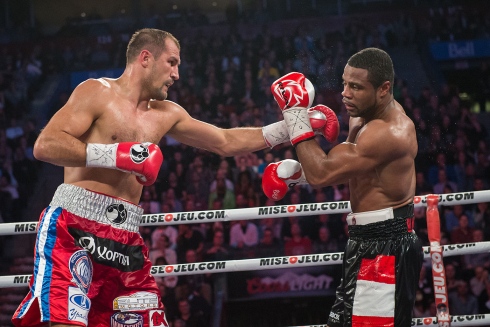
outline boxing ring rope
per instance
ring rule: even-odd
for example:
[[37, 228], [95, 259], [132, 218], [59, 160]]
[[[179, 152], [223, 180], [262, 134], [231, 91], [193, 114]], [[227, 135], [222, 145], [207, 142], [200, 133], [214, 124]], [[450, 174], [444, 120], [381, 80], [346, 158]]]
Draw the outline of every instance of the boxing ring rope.
[[[213, 261], [183, 264], [152, 266], [151, 271], [152, 275], [156, 277], [178, 276], [183, 275], [204, 274], [245, 271], [277, 269], [342, 264], [343, 252], [336, 252], [334, 253], [313, 254], [307, 255], [270, 257], [251, 259], [217, 261]], [[444, 253], [444, 257], [454, 256], [458, 255], [475, 254], [485, 252], [490, 252], [490, 241], [488, 242], [468, 243], [442, 246]], [[0, 276], [0, 288], [27, 286], [31, 275], [11, 275], [9, 276]], [[430, 258], [429, 246], [423, 247], [424, 258]]]
[[[171, 225], [220, 221], [246, 220], [327, 214], [347, 213], [351, 211], [349, 200], [348, 201], [331, 202], [273, 206], [226, 210], [216, 210], [172, 213], [148, 214], [142, 217], [141, 226]], [[216, 273], [285, 268], [342, 264], [343, 252], [331, 253], [236, 260], [219, 261], [157, 266], [152, 266], [151, 274], [156, 277], [176, 276], [183, 275]], [[413, 197], [415, 207], [428, 207], [427, 213], [429, 236], [431, 246], [423, 248], [424, 258], [431, 258], [434, 265], [434, 253], [445, 256], [450, 256], [490, 252], [490, 242], [469, 243], [440, 246], [440, 230], [437, 205], [451, 206], [461, 204], [471, 204], [490, 201], [490, 190], [480, 191], [418, 196]], [[477, 314], [479, 315], [450, 316], [438, 322], [437, 317], [417, 318], [412, 319], [412, 326], [439, 324], [439, 326], [482, 326], [490, 324], [490, 314]], [[37, 222], [24, 222], [0, 224], [0, 235], [11, 235], [36, 233]], [[10, 276], [0, 276], [0, 288], [17, 287], [27, 286], [32, 275], [12, 275]], [[435, 219], [435, 214], [429, 212], [435, 209], [437, 216], [437, 220], [435, 226], [439, 235], [434, 235], [434, 229], [429, 226], [431, 220]], [[304, 327], [327, 326], [325, 325], [313, 325]]]
[[[236, 209], [214, 210], [183, 212], [148, 214], [143, 215], [139, 226], [152, 226], [185, 224], [208, 223], [218, 221], [222, 222], [240, 220], [251, 220], [267, 218], [278, 218], [294, 216], [306, 216], [324, 214], [328, 214], [349, 213], [351, 210], [349, 201], [340, 201], [336, 202], [308, 203], [304, 204], [282, 205]], [[439, 205], [448, 206], [463, 204], [471, 204], [483, 202], [490, 202], [490, 190], [481, 191], [439, 194]], [[0, 224], [0, 236], [4, 235], [35, 234], [38, 222], [30, 222], [6, 223]], [[414, 207], [426, 207], [427, 195], [414, 197]]]
[[[490, 321], [490, 314], [475, 314], [473, 315], [465, 315], [451, 316], [450, 323], [451, 327], [468, 326], [487, 326]], [[411, 326], [421, 326], [438, 325], [437, 317], [426, 317], [424, 318], [412, 318]], [[291, 326], [287, 327], [329, 327], [325, 324], [321, 324], [319, 325], [311, 325]]]

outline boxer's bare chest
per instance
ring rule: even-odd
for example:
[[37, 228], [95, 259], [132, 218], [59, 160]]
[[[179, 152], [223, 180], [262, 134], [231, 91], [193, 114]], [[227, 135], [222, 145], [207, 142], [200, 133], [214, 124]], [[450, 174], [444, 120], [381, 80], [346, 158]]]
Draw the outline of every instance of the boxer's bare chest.
[[165, 114], [161, 111], [153, 109], [138, 109], [133, 107], [121, 105], [116, 107], [114, 106], [108, 107], [104, 110], [104, 114], [99, 117], [94, 123], [89, 131], [93, 137], [101, 138], [98, 142], [110, 143], [127, 142], [150, 142], [158, 144], [161, 139], [167, 132], [171, 125], [165, 120]]

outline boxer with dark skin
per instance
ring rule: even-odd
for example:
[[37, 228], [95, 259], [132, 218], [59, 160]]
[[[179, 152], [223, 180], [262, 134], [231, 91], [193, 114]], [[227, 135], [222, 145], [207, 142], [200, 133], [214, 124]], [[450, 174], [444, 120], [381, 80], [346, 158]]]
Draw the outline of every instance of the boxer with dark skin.
[[[415, 159], [418, 148], [414, 124], [402, 107], [393, 97], [393, 77], [391, 65], [382, 63], [390, 62], [388, 55], [378, 49], [368, 49], [353, 56], [346, 65], [342, 76], [344, 85], [342, 96], [346, 111], [350, 117], [347, 141], [332, 148], [327, 155], [312, 139], [296, 145], [296, 152], [308, 183], [316, 187], [349, 183], [351, 208], [354, 213], [370, 212], [387, 208], [401, 208], [412, 203], [415, 195]], [[390, 241], [390, 232], [388, 228], [386, 234], [378, 235], [387, 239], [386, 243], [370, 239], [367, 233], [348, 230], [351, 237], [344, 253], [343, 274], [341, 284], [337, 290], [337, 298], [329, 317], [328, 326], [355, 326], [360, 320], [375, 321], [374, 325], [393, 326], [411, 326], [411, 312], [414, 304], [416, 284], [422, 261], [422, 247], [413, 231]], [[382, 318], [361, 314], [363, 305], [357, 302], [369, 301], [370, 290], [365, 290], [366, 299], [356, 293], [355, 277], [363, 260], [388, 255], [397, 257], [394, 271], [395, 289], [391, 314], [381, 313]], [[386, 250], [395, 243], [405, 245], [394, 250]], [[356, 215], [357, 223], [362, 223], [360, 215]], [[385, 320], [388, 315], [394, 314], [392, 320]], [[373, 296], [372, 301], [378, 300]]]
[[271, 198], [282, 198], [287, 186], [307, 183], [316, 188], [345, 183], [349, 183], [351, 212], [347, 217], [349, 239], [344, 253], [342, 279], [336, 293], [336, 300], [329, 316], [328, 326], [360, 326], [364, 323], [374, 326], [410, 326], [417, 284], [423, 259], [421, 243], [413, 230], [413, 202], [416, 182], [414, 161], [418, 148], [414, 124], [393, 96], [394, 69], [391, 59], [385, 51], [375, 48], [367, 48], [351, 56], [344, 68], [342, 97], [346, 112], [350, 117], [347, 141], [334, 146], [327, 154], [312, 137], [312, 129], [305, 117], [304, 108], [290, 106], [284, 94], [294, 93], [293, 98], [303, 97], [305, 90], [292, 88], [284, 76], [273, 83], [271, 89], [282, 91], [273, 93], [287, 122], [291, 142], [295, 147], [299, 162], [285, 160], [270, 164], [264, 171], [263, 188], [266, 195]]
[[388, 207], [400, 207], [413, 201], [415, 193], [415, 166], [414, 161], [418, 148], [414, 125], [401, 106], [392, 96], [392, 82], [386, 80], [376, 88], [370, 80], [368, 69], [357, 68], [346, 65], [343, 76], [343, 102], [350, 117], [347, 141], [336, 146], [327, 154], [313, 141], [302, 142], [297, 145], [296, 150], [308, 183], [315, 187], [349, 183], [351, 208], [353, 212], [370, 211]]

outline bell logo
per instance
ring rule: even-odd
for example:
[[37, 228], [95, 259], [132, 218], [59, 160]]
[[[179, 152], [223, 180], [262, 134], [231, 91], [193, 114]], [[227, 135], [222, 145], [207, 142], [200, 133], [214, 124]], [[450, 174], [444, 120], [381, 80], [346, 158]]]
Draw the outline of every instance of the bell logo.
[[173, 271], [174, 267], [172, 266], [166, 266], [165, 268], [165, 272], [170, 273]]
[[290, 256], [289, 261], [291, 264], [295, 264], [298, 260], [298, 258], [296, 257], [291, 257]]
[[421, 201], [421, 197], [417, 196], [415, 196], [413, 202], [415, 203], [413, 204], [417, 204]]
[[163, 310], [152, 310], [149, 312], [150, 322], [150, 327], [156, 327], [161, 326], [168, 327], [169, 325], [167, 321], [166, 320], [165, 314]]

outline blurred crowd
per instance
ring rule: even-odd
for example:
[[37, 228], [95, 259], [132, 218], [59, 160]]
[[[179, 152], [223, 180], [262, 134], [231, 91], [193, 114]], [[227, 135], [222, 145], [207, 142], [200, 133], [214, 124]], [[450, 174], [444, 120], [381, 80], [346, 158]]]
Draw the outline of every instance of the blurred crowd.
[[29, 116], [30, 108], [33, 95], [39, 88], [42, 82], [42, 63], [38, 49], [30, 53], [18, 52], [14, 55], [0, 55], [0, 222], [11, 222], [19, 219], [23, 206], [32, 193], [33, 186], [36, 182], [39, 165], [34, 159], [32, 149], [38, 133], [36, 120]]
[[[342, 128], [338, 143], [346, 140], [349, 117], [341, 105], [341, 75], [348, 56], [363, 48], [373, 46], [386, 49], [411, 43], [422, 32], [428, 39], [449, 40], [461, 37], [490, 37], [490, 19], [488, 13], [451, 7], [431, 10], [426, 19], [414, 20], [408, 16], [371, 26], [358, 21], [332, 32], [318, 34], [307, 24], [301, 24], [293, 35], [275, 35], [265, 26], [257, 37], [247, 38], [232, 29], [223, 36], [207, 35], [197, 32], [192, 35], [177, 35], [182, 45], [180, 79], [169, 91], [169, 99], [181, 105], [194, 117], [222, 127], [261, 126], [283, 119], [270, 92], [270, 84], [283, 74], [293, 71], [303, 72], [316, 87], [315, 104], [328, 104], [337, 114]], [[82, 40], [78, 43], [48, 41], [44, 48], [3, 48], [0, 58], [0, 222], [17, 222], [32, 194], [40, 164], [33, 159], [32, 148], [38, 132], [37, 120], [29, 113], [33, 98], [47, 76], [64, 71], [109, 68], [124, 64], [124, 42], [91, 45]], [[250, 154], [227, 158], [186, 146], [166, 136], [160, 144], [165, 159], [156, 184], [144, 188], [141, 203], [146, 214], [246, 208], [264, 206], [349, 200], [349, 186], [345, 184], [315, 190], [306, 185], [295, 186], [280, 203], [268, 200], [261, 191], [261, 175], [268, 163], [289, 158], [296, 159], [294, 149], [288, 144]], [[140, 231], [148, 246], [151, 262], [156, 265], [332, 252], [341, 252], [347, 239], [346, 214], [261, 219], [154, 227], [140, 227]], [[490, 135], [478, 115], [471, 110], [471, 103], [461, 99], [457, 85], [442, 84], [437, 88], [421, 84], [418, 96], [412, 95], [406, 81], [397, 76], [394, 87], [395, 96], [415, 123], [419, 146], [416, 162], [417, 172], [416, 195], [479, 191], [490, 189]], [[490, 253], [445, 258], [450, 311], [454, 316], [490, 312]], [[214, 275], [190, 275], [157, 279], [172, 326], [210, 326], [212, 315]], [[476, 204], [439, 207], [443, 244], [490, 241], [490, 201]], [[415, 317], [436, 316], [430, 264], [426, 262], [421, 273], [415, 312]], [[428, 246], [425, 209], [416, 209], [416, 232]], [[9, 273], [30, 273], [29, 260], [18, 259]], [[482, 88], [490, 86], [489, 71], [480, 75]], [[327, 152], [333, 145], [318, 137], [318, 141]], [[2, 312], [13, 311], [15, 305], [4, 304]], [[60, 107], [68, 94], [61, 94]]]

